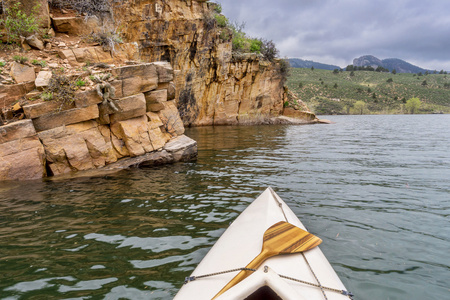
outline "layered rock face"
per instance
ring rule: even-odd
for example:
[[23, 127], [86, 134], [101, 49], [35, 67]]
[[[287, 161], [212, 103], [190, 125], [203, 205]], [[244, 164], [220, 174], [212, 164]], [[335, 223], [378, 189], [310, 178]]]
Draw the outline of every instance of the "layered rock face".
[[74, 172], [108, 167], [108, 169], [122, 168], [137, 164], [142, 165], [152, 165], [190, 159], [196, 156], [196, 142], [184, 136], [184, 127], [173, 99], [169, 99], [168, 88], [173, 85], [173, 70], [168, 63], [147, 63], [115, 68], [109, 71], [114, 76], [108, 83], [115, 88], [115, 111], [93, 88], [77, 93], [74, 102], [64, 106], [57, 102], [50, 101], [24, 105], [23, 109], [26, 119], [0, 127], [0, 180], [31, 179], [41, 178], [47, 175], [59, 175]]
[[[27, 119], [0, 127], [0, 180], [31, 179], [101, 168], [106, 169], [122, 168], [132, 165], [152, 165], [190, 159], [196, 156], [196, 143], [183, 135], [184, 126], [255, 124], [269, 123], [300, 124], [317, 122], [315, 116], [302, 106], [284, 109], [284, 103], [289, 103], [290, 96], [284, 85], [281, 61], [268, 62], [255, 54], [232, 54], [231, 33], [217, 29], [209, 2], [198, 0], [131, 0], [127, 1], [112, 1], [112, 19], [69, 15], [65, 17], [44, 13], [43, 28], [51, 21], [52, 29], [60, 36], [95, 34], [119, 34], [111, 31], [119, 28], [124, 41], [109, 48], [98, 44], [76, 43], [67, 44], [56, 40], [45, 41], [44, 50], [28, 41], [24, 44], [37, 48], [44, 57], [58, 53], [58, 63], [49, 63], [49, 68], [38, 68], [12, 62], [10, 68], [10, 80], [5, 84], [0, 84], [0, 99], [5, 107], [11, 106], [2, 115], [14, 114], [14, 118]], [[34, 103], [34, 99], [48, 86], [53, 71], [61, 69], [61, 65], [73, 71], [82, 69], [91, 64], [112, 65], [108, 72], [112, 75], [108, 82], [115, 90], [114, 106], [109, 104], [92, 88], [77, 93], [75, 100], [64, 107], [53, 101]], [[46, 0], [27, 0], [31, 3], [47, 4]]]
[[175, 70], [176, 78], [175, 82], [177, 105], [184, 123], [189, 126], [240, 124], [252, 124], [265, 122], [269, 118], [283, 114], [283, 104], [287, 97], [283, 88], [284, 80], [279, 70], [281, 65], [277, 62], [271, 63], [263, 60], [255, 54], [242, 55], [233, 58], [230, 37], [222, 38], [212, 24], [210, 3], [198, 0], [177, 1], [173, 0], [134, 0], [114, 5], [114, 15], [127, 41], [137, 43], [139, 58], [145, 61], [169, 61]]

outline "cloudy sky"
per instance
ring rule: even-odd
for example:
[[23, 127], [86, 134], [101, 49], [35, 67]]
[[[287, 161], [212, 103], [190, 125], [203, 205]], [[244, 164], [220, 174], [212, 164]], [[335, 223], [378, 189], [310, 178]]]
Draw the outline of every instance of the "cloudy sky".
[[360, 56], [370, 54], [382, 59], [389, 58], [399, 58], [423, 68], [450, 71], [450, 0], [430, 0], [426, 1], [414, 0], [219, 0], [223, 9], [223, 14], [233, 21], [240, 23], [245, 22], [245, 32], [252, 37], [260, 37], [275, 41], [282, 57], [295, 57], [344, 67], [352, 63], [353, 59]]

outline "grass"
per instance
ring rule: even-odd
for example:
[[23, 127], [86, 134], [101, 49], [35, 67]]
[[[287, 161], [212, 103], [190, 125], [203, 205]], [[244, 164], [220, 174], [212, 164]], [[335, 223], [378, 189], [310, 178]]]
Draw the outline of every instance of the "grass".
[[29, 60], [29, 58], [24, 56], [16, 55], [14, 55], [13, 58], [13, 60], [17, 62], [18, 63], [19, 63], [23, 64]]
[[39, 60], [34, 59], [30, 62], [34, 65], [38, 65], [42, 67], [46, 67], [47, 65], [46, 61], [42, 60], [39, 61]]
[[[353, 107], [356, 101], [363, 101], [366, 105], [366, 113], [377, 114], [393, 114], [406, 113], [405, 104], [408, 99], [415, 97], [419, 98], [422, 103], [418, 113], [434, 113], [439, 112], [450, 113], [450, 75], [442, 74], [432, 74], [420, 76], [406, 73], [396, 74], [366, 71], [355, 71], [352, 76], [346, 71], [334, 73], [328, 70], [296, 68], [291, 68], [287, 84], [290, 90], [294, 91], [316, 114], [348, 114], [354, 112]], [[423, 85], [425, 79], [427, 84]]]

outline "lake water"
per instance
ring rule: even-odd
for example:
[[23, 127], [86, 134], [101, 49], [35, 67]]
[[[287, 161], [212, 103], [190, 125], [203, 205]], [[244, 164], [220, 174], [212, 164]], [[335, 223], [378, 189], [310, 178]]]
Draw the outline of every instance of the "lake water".
[[355, 299], [450, 299], [450, 115], [409, 115], [405, 116], [329, 116], [337, 124], [298, 126], [214, 127], [189, 129], [186, 134], [198, 141], [199, 157], [197, 162], [182, 163], [151, 169], [133, 169], [106, 176], [42, 182], [0, 184], [0, 299], [171, 299], [187, 277], [229, 224], [254, 199], [268, 186], [272, 187], [288, 204], [310, 231], [324, 240], [320, 247], [348, 289], [355, 294]]

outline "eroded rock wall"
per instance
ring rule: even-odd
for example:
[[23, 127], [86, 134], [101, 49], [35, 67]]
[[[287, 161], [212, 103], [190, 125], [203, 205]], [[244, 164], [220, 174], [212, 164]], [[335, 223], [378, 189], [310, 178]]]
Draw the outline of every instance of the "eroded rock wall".
[[107, 167], [110, 169], [127, 167], [134, 164], [149, 165], [178, 161], [196, 157], [196, 143], [183, 135], [184, 127], [173, 99], [168, 91], [173, 84], [173, 70], [169, 64], [155, 62], [115, 68], [108, 71], [112, 75], [109, 84], [115, 87], [117, 112], [100, 97], [95, 88], [77, 93], [74, 102], [66, 105], [53, 101], [48, 101], [24, 105], [23, 109], [26, 119], [8, 124], [0, 127], [0, 180], [35, 179], [51, 175], [58, 175]]
[[268, 118], [281, 115], [286, 97], [283, 87], [284, 79], [281, 75], [279, 62], [269, 63], [256, 54], [241, 55], [233, 58], [230, 35], [221, 38], [220, 32], [214, 24], [210, 5], [207, 1], [191, 0], [184, 1], [170, 0], [131, 0], [114, 6], [115, 19], [126, 40], [137, 44], [139, 59], [146, 61], [169, 61], [175, 70], [175, 78], [177, 106], [185, 125], [216, 125], [261, 123]]

